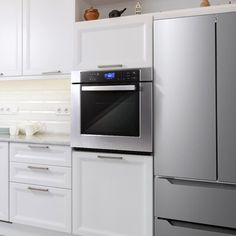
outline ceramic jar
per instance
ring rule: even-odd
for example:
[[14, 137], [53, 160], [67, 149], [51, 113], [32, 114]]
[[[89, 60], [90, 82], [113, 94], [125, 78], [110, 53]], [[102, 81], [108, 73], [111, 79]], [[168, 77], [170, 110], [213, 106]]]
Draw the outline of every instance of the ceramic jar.
[[98, 10], [93, 8], [93, 7], [88, 8], [90, 9], [86, 9], [84, 15], [84, 19], [88, 21], [91, 20], [95, 20], [99, 18], [99, 14]]
[[199, 6], [204, 7], [210, 6], [210, 2], [207, 0], [202, 0], [201, 5]]

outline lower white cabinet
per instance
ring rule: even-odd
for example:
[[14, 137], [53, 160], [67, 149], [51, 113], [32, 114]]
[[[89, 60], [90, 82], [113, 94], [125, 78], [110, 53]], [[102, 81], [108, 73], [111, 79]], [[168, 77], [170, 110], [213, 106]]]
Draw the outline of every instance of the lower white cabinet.
[[73, 233], [82, 236], [153, 236], [153, 194], [152, 190], [153, 186], [153, 158], [149, 156], [126, 155], [120, 154], [89, 153], [85, 152], [73, 152]]
[[8, 189], [8, 143], [6, 142], [1, 142], [0, 145], [0, 220], [7, 221], [9, 220], [8, 203], [8, 196], [9, 198]]
[[14, 223], [19, 223], [39, 227], [60, 231], [65, 232], [71, 232], [71, 190], [32, 185], [21, 184], [15, 183], [10, 183], [10, 221]]
[[45, 165], [21, 163], [11, 162], [10, 165], [10, 182], [14, 182], [39, 185], [55, 187], [62, 188], [66, 188], [71, 189], [71, 168], [67, 167], [62, 167]]
[[70, 167], [71, 165], [71, 149], [69, 146], [51, 145], [34, 144], [26, 143], [10, 143], [10, 161], [13, 162], [27, 163], [36, 164], [50, 165], [61, 166], [65, 166]]

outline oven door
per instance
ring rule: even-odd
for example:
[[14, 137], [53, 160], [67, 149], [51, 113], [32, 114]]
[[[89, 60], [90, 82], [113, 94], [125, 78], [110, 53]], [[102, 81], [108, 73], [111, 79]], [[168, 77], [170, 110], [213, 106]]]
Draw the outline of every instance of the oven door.
[[137, 151], [144, 152], [152, 152], [152, 82], [147, 82], [143, 83], [126, 85], [88, 85], [72, 84], [72, 147], [112, 150]]

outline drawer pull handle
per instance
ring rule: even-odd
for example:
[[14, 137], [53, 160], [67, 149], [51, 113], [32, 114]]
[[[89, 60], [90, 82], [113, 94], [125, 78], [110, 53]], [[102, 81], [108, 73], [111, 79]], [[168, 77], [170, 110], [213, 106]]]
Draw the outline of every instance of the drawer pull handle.
[[57, 71], [52, 71], [46, 72], [42, 72], [42, 75], [47, 75], [60, 74], [63, 72], [59, 70]]
[[98, 68], [102, 69], [105, 68], [121, 68], [124, 66], [121, 64], [116, 64], [112, 65], [98, 65]]
[[49, 146], [39, 145], [28, 145], [29, 148], [34, 149], [49, 149]]
[[49, 189], [44, 189], [38, 188], [28, 187], [28, 190], [33, 191], [47, 192], [49, 192]]
[[119, 160], [123, 160], [123, 157], [107, 156], [99, 156], [96, 158], [102, 159], [106, 159]]
[[29, 169], [38, 170], [44, 170], [48, 171], [50, 169], [47, 167], [38, 167], [32, 166], [28, 166]]

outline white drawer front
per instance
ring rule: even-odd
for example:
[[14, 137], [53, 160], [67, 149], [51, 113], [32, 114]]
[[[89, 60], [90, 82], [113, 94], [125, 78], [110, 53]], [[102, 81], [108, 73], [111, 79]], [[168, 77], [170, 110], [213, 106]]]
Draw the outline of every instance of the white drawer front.
[[60, 231], [65, 232], [71, 232], [71, 190], [67, 190], [54, 188], [50, 188], [41, 186], [27, 185], [23, 184], [11, 183], [10, 186], [10, 221], [14, 223], [18, 223]]
[[10, 165], [10, 181], [15, 182], [31, 184], [40, 185], [44, 185], [53, 187], [66, 188], [71, 188], [71, 168], [69, 167], [61, 167], [33, 164], [21, 163], [11, 162]]
[[71, 166], [71, 148], [68, 146], [46, 145], [31, 144], [11, 143], [10, 146], [10, 160], [13, 161], [17, 162], [30, 163], [43, 164], [50, 165], [67, 166]]

